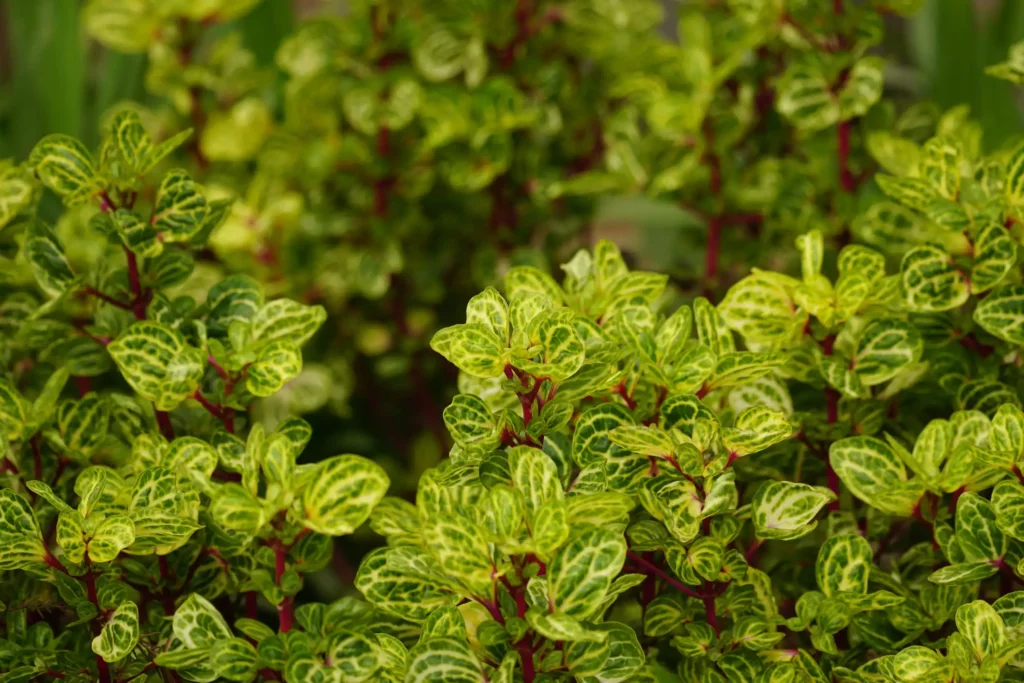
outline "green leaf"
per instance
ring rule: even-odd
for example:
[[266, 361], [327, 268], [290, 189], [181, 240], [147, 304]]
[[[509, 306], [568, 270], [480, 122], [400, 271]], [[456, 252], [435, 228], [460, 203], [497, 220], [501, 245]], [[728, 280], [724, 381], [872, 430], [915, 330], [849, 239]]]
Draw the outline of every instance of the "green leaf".
[[840, 111], [839, 118], [843, 120], [864, 116], [868, 111], [881, 97], [883, 86], [883, 73], [884, 61], [878, 56], [868, 56], [860, 58], [850, 69], [846, 80], [838, 95], [838, 103]]
[[[824, 129], [834, 125], [839, 121], [842, 114], [840, 102], [835, 98], [831, 90], [831, 85], [817, 64], [809, 60], [793, 62], [780, 79], [776, 87], [776, 106], [779, 112], [791, 122], [798, 129], [810, 132]], [[848, 96], [851, 105], [858, 104], [860, 97], [856, 87]]]
[[235, 322], [247, 323], [251, 319], [262, 309], [264, 302], [263, 290], [257, 281], [246, 275], [234, 274], [222, 280], [209, 289], [206, 299], [206, 307], [209, 311], [206, 320], [207, 329], [210, 336], [218, 337], [226, 335], [231, 324]]
[[485, 402], [477, 396], [468, 394], [458, 394], [453, 399], [450, 405], [443, 410], [443, 418], [446, 426], [454, 441], [465, 448], [477, 443], [487, 444], [491, 442], [496, 428], [494, 416]]
[[405, 683], [431, 683], [442, 680], [448, 683], [485, 683], [487, 679], [482, 666], [467, 642], [449, 637], [430, 639], [417, 645], [409, 652], [407, 672], [405, 678]]
[[123, 0], [90, 0], [82, 11], [86, 29], [90, 36], [104, 44], [120, 52], [144, 52], [151, 43], [153, 34], [160, 24], [162, 16], [151, 11], [152, 7], [145, 3], [127, 2]]
[[799, 284], [794, 278], [775, 273], [759, 271], [744, 278], [730, 288], [718, 308], [719, 313], [728, 325], [749, 341], [774, 347], [790, 342], [800, 330], [800, 316], [794, 316], [793, 292]]
[[[567, 379], [577, 372], [584, 362], [585, 348], [582, 340], [572, 324], [560, 316], [556, 317], [563, 308], [536, 315], [527, 328], [531, 346], [540, 348], [540, 359], [513, 357], [511, 361], [514, 366], [533, 375], [547, 377], [556, 382]], [[460, 365], [460, 369], [470, 371]], [[483, 362], [478, 359], [475, 363]]]
[[1016, 262], [1017, 246], [1007, 230], [1002, 225], [993, 222], [984, 227], [979, 233], [974, 244], [974, 265], [971, 271], [970, 282], [971, 291], [976, 294], [986, 291], [1000, 282], [1011, 270]]
[[[620, 682], [637, 680], [634, 676], [643, 666], [646, 660], [644, 652], [638, 641], [635, 631], [624, 624], [612, 621], [594, 625], [594, 629], [606, 632], [608, 636], [604, 642], [578, 642], [569, 644], [565, 651], [565, 660], [571, 672], [582, 680], [616, 681]], [[582, 677], [593, 675], [594, 679]]]
[[54, 239], [45, 235], [35, 235], [25, 241], [23, 249], [24, 256], [29, 265], [37, 283], [44, 293], [53, 298], [65, 293], [76, 278], [62, 249]]
[[217, 641], [210, 647], [209, 660], [210, 668], [220, 677], [229, 681], [235, 681], [246, 682], [254, 680], [258, 669], [258, 656], [254, 647], [246, 640], [236, 637]]
[[953, 263], [951, 258], [946, 252], [936, 247], [927, 245], [916, 247], [907, 252], [901, 261], [901, 286], [905, 300], [911, 309], [918, 312], [933, 312], [949, 310], [958, 307], [967, 301], [970, 291], [965, 274]]
[[718, 359], [713, 375], [708, 381], [708, 388], [713, 389], [745, 385], [758, 379], [783, 366], [786, 361], [786, 356], [780, 353], [763, 353], [742, 351], [730, 353]]
[[504, 284], [506, 296], [511, 301], [521, 294], [526, 293], [541, 294], [557, 306], [563, 303], [562, 290], [550, 276], [537, 268], [530, 266], [516, 266], [509, 269], [505, 276]]
[[68, 448], [85, 456], [89, 456], [104, 442], [108, 433], [110, 418], [110, 405], [101, 394], [90, 392], [78, 400], [62, 402], [57, 411], [57, 423], [62, 439]]
[[509, 305], [497, 290], [492, 287], [487, 287], [483, 292], [471, 298], [467, 304], [466, 315], [466, 323], [472, 325], [480, 325], [496, 335], [501, 340], [507, 344], [511, 333]]
[[35, 194], [35, 187], [29, 174], [21, 167], [9, 167], [5, 168], [0, 163], [0, 231], [31, 205]]
[[581, 622], [570, 616], [559, 613], [547, 613], [536, 610], [529, 610], [526, 615], [527, 622], [540, 635], [553, 641], [578, 642], [599, 642], [607, 640], [607, 633], [586, 628]]
[[827, 539], [819, 551], [816, 564], [816, 577], [819, 588], [826, 597], [835, 597], [843, 594], [866, 595], [868, 591], [869, 574], [873, 563], [873, 556], [871, 546], [863, 537], [856, 535], [841, 535]]
[[109, 562], [116, 558], [120, 552], [134, 543], [135, 539], [135, 529], [132, 520], [126, 515], [111, 515], [103, 520], [93, 534], [88, 544], [88, 554], [91, 561], [97, 563]]
[[830, 463], [844, 485], [852, 494], [865, 503], [891, 514], [900, 515], [909, 515], [917, 499], [909, 500], [907, 496], [894, 494], [907, 479], [905, 467], [897, 454], [890, 445], [874, 437], [851, 437], [832, 443], [829, 454]]
[[117, 168], [114, 172], [115, 177], [126, 178], [140, 174], [145, 167], [152, 150], [152, 144], [137, 111], [126, 109], [115, 114], [110, 125], [110, 132], [113, 148], [116, 152], [119, 162], [124, 168]]
[[1005, 341], [1018, 345], [1024, 345], [1024, 284], [1011, 284], [1001, 286], [995, 289], [976, 306], [973, 316], [974, 321], [987, 332]]
[[924, 342], [916, 327], [902, 321], [891, 319], [878, 319], [869, 323], [860, 334], [857, 345], [857, 349], [851, 360], [851, 367], [863, 385], [868, 387], [883, 383], [895, 377], [907, 366], [917, 362], [923, 353]]
[[982, 661], [995, 654], [1007, 644], [1007, 635], [1003, 621], [992, 605], [979, 599], [970, 603], [960, 606], [957, 610], [955, 619], [958, 631], [971, 645], [978, 660]]
[[138, 606], [133, 602], [128, 601], [121, 604], [113, 613], [109, 619], [104, 625], [100, 634], [92, 640], [92, 650], [108, 662], [115, 662], [121, 660], [133, 651], [139, 640], [139, 615]]
[[170, 411], [197, 390], [204, 371], [204, 358], [200, 351], [190, 346], [179, 332], [161, 323], [148, 321], [139, 321], [130, 326], [108, 345], [108, 351], [129, 385], [143, 398], [153, 402], [158, 410]]
[[205, 598], [197, 594], [193, 593], [178, 607], [173, 616], [173, 635], [186, 647], [191, 649], [200, 648], [212, 648], [217, 642], [232, 639], [232, 634], [224, 618], [214, 606]]
[[246, 387], [254, 396], [269, 397], [281, 390], [285, 384], [299, 375], [302, 370], [302, 352], [294, 342], [283, 340], [275, 340], [262, 347], [256, 358], [247, 368]]
[[[321, 306], [308, 306], [289, 299], [277, 299], [262, 306], [251, 318], [252, 341], [267, 344], [280, 340], [290, 341], [298, 347], [302, 346], [310, 339], [326, 320], [326, 310]], [[232, 306], [237, 305], [238, 301], [232, 298]]]
[[364, 523], [375, 505], [383, 498], [390, 484], [388, 476], [380, 466], [367, 459], [354, 455], [338, 455], [320, 462], [303, 495], [304, 525], [319, 533], [334, 536], [349, 534]]
[[162, 652], [158, 653], [154, 660], [161, 667], [173, 670], [179, 670], [188, 669], [207, 662], [210, 654], [209, 648], [197, 648], [193, 649], [181, 649]]
[[814, 519], [820, 510], [827, 504], [837, 498], [829, 489], [799, 483], [780, 481], [768, 481], [761, 485], [754, 497], [752, 518], [758, 538], [767, 539], [793, 539], [805, 535], [814, 529], [818, 523]]
[[168, 172], [162, 180], [158, 189], [152, 216], [150, 222], [160, 234], [164, 242], [184, 242], [189, 240], [201, 227], [209, 208], [207, 201], [200, 188], [184, 170], [175, 169]]
[[7, 570], [22, 568], [36, 562], [41, 562], [45, 554], [42, 534], [32, 509], [24, 498], [8, 488], [2, 488], [0, 492], [0, 543], [5, 551], [0, 554], [0, 569]]
[[559, 550], [549, 565], [547, 574], [552, 605], [555, 612], [582, 619], [589, 617], [601, 604], [612, 582], [620, 573], [625, 560], [626, 544], [623, 536], [604, 529], [591, 528], [575, 535]]
[[247, 534], [255, 534], [266, 522], [266, 510], [250, 491], [238, 484], [228, 483], [220, 487], [213, 498], [210, 508], [210, 513], [215, 522], [225, 529]]
[[991, 500], [993, 508], [996, 514], [996, 526], [1002, 533], [1019, 540], [1024, 540], [1024, 487], [1018, 481], [1004, 480], [997, 484], [993, 490]]
[[543, 451], [528, 447], [517, 447], [509, 450], [508, 454], [513, 484], [524, 497], [528, 510], [532, 512], [537, 510], [546, 502], [563, 498], [563, 492], [555, 462]]
[[1001, 559], [1007, 553], [1007, 540], [996, 524], [996, 514], [991, 503], [973, 492], [967, 492], [959, 498], [956, 510], [956, 538], [967, 562]]
[[432, 338], [430, 344], [432, 349], [443, 356], [463, 371], [473, 376], [482, 378], [497, 377], [502, 374], [506, 360], [506, 349], [500, 338], [487, 328], [480, 325], [463, 324], [441, 329]]
[[694, 319], [699, 341], [710, 349], [720, 361], [725, 356], [732, 354], [736, 351], [735, 342], [722, 314], [704, 297], [698, 297], [693, 301]]
[[29, 156], [28, 162], [44, 185], [60, 196], [68, 207], [89, 200], [91, 194], [99, 189], [99, 180], [96, 175], [89, 152], [81, 142], [71, 136], [59, 134], [53, 134], [42, 138], [35, 146]]
[[1024, 202], [1024, 142], [1017, 145], [1009, 157], [1006, 163], [1005, 198], [1010, 206], [1021, 206]]
[[56, 541], [63, 551], [68, 561], [75, 564], [81, 564], [84, 560], [87, 549], [82, 515], [78, 512], [73, 510], [60, 512], [57, 520], [56, 531]]
[[956, 563], [942, 568], [934, 572], [929, 576], [929, 580], [937, 584], [950, 585], [973, 585], [1000, 572], [999, 567], [988, 561], [980, 561]]
[[737, 418], [734, 426], [722, 429], [722, 442], [732, 455], [743, 456], [762, 451], [789, 438], [793, 433], [793, 428], [785, 413], [763, 406], [754, 406], [743, 411]]
[[947, 136], [938, 136], [928, 140], [924, 146], [920, 166], [921, 177], [930, 183], [931, 187], [941, 196], [950, 200], [955, 200], [959, 197], [960, 189], [960, 177], [963, 153], [962, 146], [957, 139]]
[[892, 176], [884, 174], [876, 174], [875, 180], [879, 187], [884, 193], [907, 207], [925, 212], [937, 197], [936, 191], [928, 181], [920, 178], [905, 178]]
[[379, 609], [391, 615], [418, 623], [422, 622], [437, 608], [452, 602], [452, 595], [435, 577], [428, 573], [419, 574], [402, 570], [393, 559], [404, 550], [391, 548], [377, 548], [366, 556], [360, 566], [354, 583], [356, 588]]

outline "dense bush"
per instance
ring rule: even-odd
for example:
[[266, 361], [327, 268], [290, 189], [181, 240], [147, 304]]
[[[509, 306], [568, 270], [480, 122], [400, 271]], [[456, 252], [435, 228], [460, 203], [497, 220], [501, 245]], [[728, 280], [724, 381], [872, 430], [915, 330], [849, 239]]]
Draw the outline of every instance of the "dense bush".
[[[0, 164], [0, 611], [0, 681], [208, 681], [532, 683], [649, 681], [914, 683], [1024, 680], [1024, 441], [1021, 389], [1024, 295], [1017, 255], [1024, 218], [1024, 143], [986, 146], [969, 110], [883, 97], [883, 17], [915, 10], [917, 1], [703, 1], [682, 5], [676, 38], [659, 35], [660, 8], [647, 0], [352, 2], [347, 17], [312, 20], [276, 51], [277, 75], [218, 25], [245, 14], [254, 1], [90, 0], [83, 11], [86, 30], [113, 49], [148, 53], [148, 105], [121, 103], [105, 114], [95, 151], [68, 134], [42, 137], [26, 160]], [[631, 268], [619, 247], [587, 230], [600, 197], [633, 192], [680, 204], [705, 227], [705, 250], [667, 275]], [[386, 468], [366, 456], [322, 454], [347, 437], [294, 416], [384, 405], [382, 440], [424, 428], [449, 452], [432, 464], [401, 443]], [[374, 545], [355, 570], [350, 594], [327, 605], [301, 599], [304, 586], [357, 532]], [[988, 75], [1024, 85], [1024, 47], [1016, 46]], [[443, 365], [458, 369], [454, 399]]]

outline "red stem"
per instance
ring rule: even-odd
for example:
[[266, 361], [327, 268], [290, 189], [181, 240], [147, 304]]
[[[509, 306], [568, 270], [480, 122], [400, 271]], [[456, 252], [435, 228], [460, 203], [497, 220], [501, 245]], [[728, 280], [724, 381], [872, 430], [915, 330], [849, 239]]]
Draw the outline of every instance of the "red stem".
[[503, 69], [508, 70], [515, 64], [516, 51], [529, 37], [531, 32], [529, 24], [532, 10], [532, 0], [517, 0], [514, 12], [514, 19], [516, 26], [516, 34], [502, 52], [500, 63]]
[[747, 550], [744, 557], [747, 563], [750, 564], [763, 542], [761, 539], [755, 539], [750, 545]]
[[156, 421], [159, 427], [161, 434], [169, 441], [173, 441], [175, 437], [173, 426], [170, 419], [169, 413], [166, 411], [155, 410]]
[[122, 310], [134, 310], [131, 304], [121, 301], [94, 288], [87, 285], [84, 291], [88, 294]]
[[857, 182], [852, 173], [850, 172], [848, 163], [850, 150], [850, 125], [849, 121], [841, 121], [836, 128], [837, 136], [837, 160], [841, 186], [844, 192], [849, 193], [853, 193], [856, 189]]
[[620, 382], [613, 390], [623, 398], [630, 410], [635, 410], [637, 406], [637, 402], [633, 398], [631, 394], [627, 389], [624, 382]]
[[653, 563], [648, 561], [633, 551], [627, 551], [627, 557], [636, 565], [650, 574], [656, 575], [667, 583], [686, 595], [690, 597], [701, 599], [701, 595], [685, 585], [677, 579], [668, 574]]
[[259, 615], [258, 598], [258, 593], [255, 591], [247, 591], [245, 594], [245, 609], [246, 617], [253, 620], [257, 620]]
[[[93, 603], [96, 608], [98, 613], [102, 615], [102, 610], [99, 603], [94, 574], [90, 565], [84, 577], [87, 589], [87, 598]], [[98, 653], [95, 657], [99, 676], [100, 683], [111, 683], [111, 677], [109, 667], [107, 663]], [[102, 630], [102, 626], [97, 619], [93, 619], [91, 624], [94, 635], [99, 636]]]
[[74, 378], [80, 398], [83, 397], [91, 391], [91, 383], [90, 378], [86, 376], [76, 375]]
[[705, 587], [705, 593], [702, 599], [704, 603], [706, 620], [713, 629], [716, 635], [720, 635], [720, 630], [718, 622], [715, 604], [715, 594], [712, 589], [710, 582], [706, 582]]
[[126, 255], [130, 285], [133, 295], [133, 299], [131, 308], [137, 320], [142, 320], [146, 318], [146, 311], [148, 302], [143, 293], [136, 255], [129, 249], [126, 246], [124, 250]]
[[65, 566], [46, 548], [44, 557], [45, 562], [50, 566], [68, 575], [69, 573]]
[[[721, 228], [721, 216], [717, 213], [721, 210], [716, 206], [715, 214], [708, 218], [708, 235], [705, 264], [705, 285], [709, 288], [717, 274], [719, 257], [719, 248]], [[710, 174], [710, 191], [717, 199], [721, 194], [722, 183], [720, 161], [713, 150], [715, 138], [710, 119], [705, 119], [703, 126], [706, 147], [703, 161], [708, 165]]]
[[[647, 608], [651, 601], [655, 598], [657, 593], [656, 588], [656, 577], [653, 573], [649, 573], [644, 580], [641, 591], [641, 603], [642, 613], [645, 617]], [[650, 563], [654, 556], [653, 552], [645, 552], [642, 556]]]
[[158, 563], [161, 579], [165, 584], [162, 589], [162, 604], [164, 609], [165, 617], [174, 614], [175, 610], [174, 598], [172, 594], [168, 592], [169, 585], [165, 585], [170, 584], [172, 580], [170, 573], [166, 555], [158, 555]]
[[708, 284], [717, 276], [721, 231], [721, 218], [717, 216], [712, 216], [708, 222], [708, 232], [705, 265], [705, 273]]
[[[286, 633], [291, 630], [293, 617], [293, 598], [290, 596], [284, 598], [278, 606], [279, 622], [279, 633]], [[280, 587], [282, 579], [286, 569], [286, 561], [287, 549], [279, 543], [274, 545], [275, 559], [275, 582]]]

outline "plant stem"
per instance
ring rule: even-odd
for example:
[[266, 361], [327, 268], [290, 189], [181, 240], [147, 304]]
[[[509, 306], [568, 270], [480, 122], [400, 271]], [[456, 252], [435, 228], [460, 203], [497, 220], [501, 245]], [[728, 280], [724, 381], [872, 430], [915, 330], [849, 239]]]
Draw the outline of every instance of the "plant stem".
[[667, 573], [651, 562], [648, 561], [633, 551], [627, 551], [627, 557], [640, 568], [659, 577], [667, 583], [689, 597], [701, 599], [701, 595]]
[[[284, 598], [278, 606], [279, 622], [279, 633], [286, 633], [291, 630], [293, 618], [293, 598], [290, 596]], [[284, 545], [279, 542], [274, 545], [275, 559], [275, 578], [276, 584], [280, 587], [282, 579], [286, 569], [286, 562], [287, 550]]]
[[[87, 557], [86, 562], [88, 569], [84, 577], [87, 590], [87, 596], [90, 602], [96, 607], [98, 615], [102, 615], [102, 610], [99, 603], [95, 579], [95, 575]], [[108, 664], [98, 653], [95, 656], [99, 677], [100, 683], [111, 683], [111, 677]], [[102, 631], [102, 626], [96, 618], [91, 621], [92, 630], [95, 636], [99, 636]]]
[[166, 411], [155, 410], [155, 417], [161, 433], [167, 441], [173, 441], [175, 437], [173, 426], [170, 419], [169, 413]]
[[[533, 683], [535, 676], [535, 668], [533, 658], [533, 647], [528, 634], [524, 634], [520, 641], [517, 644], [517, 648], [521, 661], [524, 683]], [[517, 608], [517, 617], [524, 620], [528, 605], [525, 598], [525, 583], [512, 592], [515, 599]]]
[[[646, 617], [646, 612], [649, 604], [656, 596], [656, 577], [654, 573], [649, 573], [644, 580], [641, 589], [641, 601], [642, 615]], [[641, 555], [646, 561], [651, 562], [653, 559], [653, 552], [646, 552]]]
[[839, 174], [840, 184], [844, 192], [849, 193], [853, 193], [856, 189], [856, 181], [849, 169], [848, 163], [850, 148], [850, 125], [849, 121], [842, 121], [836, 126], [837, 138], [837, 159]]
[[259, 615], [258, 594], [256, 591], [247, 591], [245, 594], [245, 608], [246, 618], [257, 620]]
[[716, 597], [709, 582], [705, 582], [705, 591], [702, 599], [704, 603], [706, 620], [713, 629], [716, 635], [720, 635], [720, 631], [715, 604]]
[[131, 304], [121, 301], [94, 288], [87, 285], [84, 291], [88, 294], [122, 310], [134, 310]]
[[129, 281], [133, 296], [133, 300], [131, 304], [131, 309], [137, 320], [143, 320], [146, 318], [148, 301], [144, 295], [142, 288], [137, 258], [135, 254], [125, 246], [124, 250], [126, 257], [128, 269]]
[[162, 603], [164, 610], [165, 616], [171, 616], [175, 611], [174, 597], [169, 593], [167, 584], [171, 583], [171, 578], [166, 555], [158, 555], [158, 563], [161, 579], [165, 584], [162, 588]]

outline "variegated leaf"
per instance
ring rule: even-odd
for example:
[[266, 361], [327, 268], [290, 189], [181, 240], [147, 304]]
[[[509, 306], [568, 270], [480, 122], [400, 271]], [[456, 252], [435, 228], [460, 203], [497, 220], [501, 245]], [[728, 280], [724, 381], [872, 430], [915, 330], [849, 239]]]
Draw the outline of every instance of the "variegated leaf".
[[761, 485], [754, 497], [752, 519], [759, 538], [774, 539], [795, 539], [808, 533], [816, 527], [815, 517], [824, 506], [835, 499], [835, 495], [828, 489], [794, 482], [768, 481]]
[[390, 483], [388, 476], [380, 466], [369, 460], [355, 455], [338, 455], [323, 461], [317, 465], [317, 471], [303, 494], [304, 526], [325, 535], [338, 536], [351, 533], [365, 522], [373, 508], [386, 493]]
[[138, 606], [134, 602], [126, 601], [119, 606], [104, 625], [100, 634], [92, 640], [92, 651], [108, 662], [115, 662], [121, 660], [133, 651], [138, 643], [140, 631]]
[[161, 323], [148, 321], [139, 321], [130, 326], [108, 345], [108, 350], [126, 380], [139, 395], [155, 404], [158, 410], [171, 410], [197, 389], [204, 371], [204, 359], [199, 350], [188, 345], [184, 337], [177, 331]]

